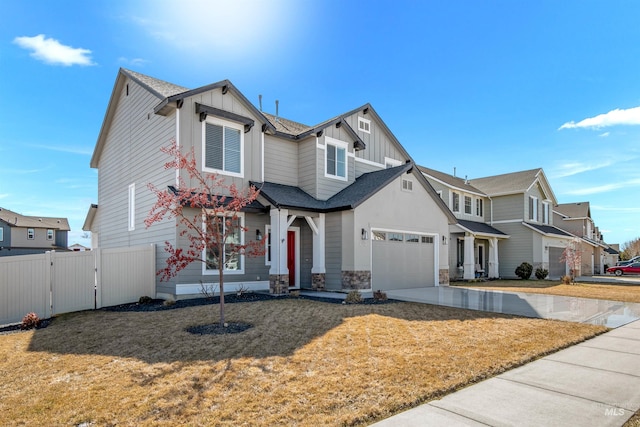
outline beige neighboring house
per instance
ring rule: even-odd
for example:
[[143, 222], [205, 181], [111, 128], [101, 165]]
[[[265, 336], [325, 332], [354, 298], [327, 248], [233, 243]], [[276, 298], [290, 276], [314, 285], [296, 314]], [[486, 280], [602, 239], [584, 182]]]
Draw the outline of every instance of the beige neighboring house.
[[[146, 186], [151, 183], [160, 188], [176, 187], [181, 171], [164, 169], [167, 158], [159, 149], [175, 140], [183, 150], [194, 150], [198, 166], [203, 173], [215, 173], [242, 189], [252, 184], [261, 189], [260, 198], [242, 213], [240, 222], [247, 229], [235, 237], [240, 241], [255, 240], [267, 235], [266, 255], [258, 258], [239, 257], [225, 260], [225, 287], [230, 291], [237, 287], [268, 290], [276, 294], [288, 293], [290, 289], [371, 290], [445, 285], [449, 283], [448, 228], [456, 219], [417, 167], [410, 156], [371, 105], [366, 104], [311, 126], [283, 118], [278, 114], [268, 114], [255, 106], [228, 79], [191, 89], [121, 68], [118, 73], [91, 161], [91, 167], [98, 169], [98, 202], [90, 207], [83, 230], [92, 232], [92, 247], [108, 248], [156, 244], [156, 266], [161, 269], [166, 262], [165, 241], [177, 246], [184, 242], [174, 219], [146, 228], [143, 222], [155, 201], [155, 196]], [[177, 298], [199, 294], [202, 282], [217, 285], [217, 267], [208, 262], [201, 265], [192, 264], [168, 282], [157, 282], [157, 296]]]
[[52, 250], [67, 250], [68, 233], [70, 229], [67, 218], [58, 218], [35, 216], [26, 216], [4, 208], [0, 208], [0, 256], [23, 255], [41, 253]]
[[612, 251], [608, 250], [609, 246], [605, 243], [602, 235], [591, 217], [590, 202], [579, 202], [577, 203], [568, 203], [555, 205], [553, 209], [554, 217], [554, 222], [556, 226], [580, 238], [581, 266], [581, 275], [587, 275], [602, 274], [606, 273], [605, 269], [605, 265], [615, 265], [613, 264], [608, 264], [608, 256], [613, 255]]
[[89, 248], [80, 244], [76, 243], [74, 244], [69, 246], [68, 249], [71, 251], [78, 252], [82, 252], [91, 250], [91, 248]]

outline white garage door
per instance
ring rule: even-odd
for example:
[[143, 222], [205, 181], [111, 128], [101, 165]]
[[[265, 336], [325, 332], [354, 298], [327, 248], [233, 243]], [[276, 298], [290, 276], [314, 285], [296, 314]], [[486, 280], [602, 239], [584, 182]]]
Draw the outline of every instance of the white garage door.
[[372, 235], [372, 289], [379, 290], [404, 289], [431, 286], [435, 286], [434, 279], [434, 257], [435, 245], [433, 236], [409, 233], [378, 231], [373, 230]]

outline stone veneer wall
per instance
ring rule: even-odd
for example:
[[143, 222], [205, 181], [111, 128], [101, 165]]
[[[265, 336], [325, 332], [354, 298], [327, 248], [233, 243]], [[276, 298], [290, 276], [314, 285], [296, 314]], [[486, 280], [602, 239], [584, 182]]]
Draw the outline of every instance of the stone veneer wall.
[[371, 289], [371, 271], [365, 270], [359, 270], [357, 271], [342, 271], [342, 288], [348, 290]]
[[289, 293], [289, 275], [288, 274], [284, 275], [269, 275], [269, 288], [270, 294], [281, 295], [285, 295]]
[[325, 274], [323, 273], [313, 273], [312, 276], [312, 289], [315, 290], [324, 290], [325, 288]]
[[439, 284], [442, 285], [449, 285], [450, 280], [449, 277], [449, 270], [447, 269], [439, 269]]

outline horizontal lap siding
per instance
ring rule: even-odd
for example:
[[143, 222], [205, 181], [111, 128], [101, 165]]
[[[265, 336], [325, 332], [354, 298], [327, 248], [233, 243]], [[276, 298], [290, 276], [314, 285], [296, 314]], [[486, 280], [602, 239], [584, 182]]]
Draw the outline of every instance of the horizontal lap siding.
[[518, 223], [511, 223], [509, 224], [502, 224], [496, 225], [496, 228], [510, 236], [510, 238], [500, 240], [498, 253], [499, 259], [499, 273], [501, 277], [508, 278], [512, 278], [517, 277], [514, 270], [523, 262], [534, 264], [533, 255], [533, 231]]

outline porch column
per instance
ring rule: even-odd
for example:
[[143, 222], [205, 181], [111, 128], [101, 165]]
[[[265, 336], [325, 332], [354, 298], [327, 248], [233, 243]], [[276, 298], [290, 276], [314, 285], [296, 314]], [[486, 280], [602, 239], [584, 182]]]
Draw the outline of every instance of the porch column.
[[475, 278], [475, 268], [474, 245], [475, 238], [471, 233], [466, 233], [464, 239], [464, 269], [463, 280], [470, 280]]
[[489, 245], [490, 243], [489, 252], [489, 259], [488, 278], [499, 278], [499, 268], [498, 245], [498, 239], [494, 237], [489, 239]]
[[317, 218], [305, 217], [309, 225], [313, 232], [313, 265], [311, 270], [312, 276], [312, 288], [320, 290], [325, 288], [325, 276], [326, 272], [325, 261], [325, 214], [321, 212]]
[[284, 294], [288, 293], [289, 285], [289, 273], [287, 263], [287, 240], [288, 218], [288, 209], [270, 209], [270, 215], [271, 237], [271, 266], [269, 271], [270, 293], [275, 294]]

